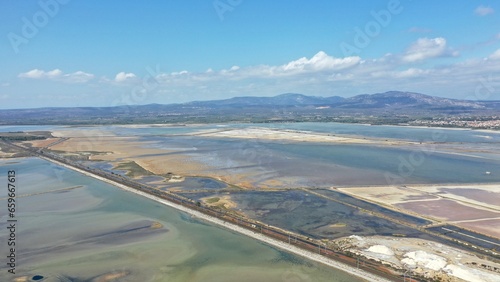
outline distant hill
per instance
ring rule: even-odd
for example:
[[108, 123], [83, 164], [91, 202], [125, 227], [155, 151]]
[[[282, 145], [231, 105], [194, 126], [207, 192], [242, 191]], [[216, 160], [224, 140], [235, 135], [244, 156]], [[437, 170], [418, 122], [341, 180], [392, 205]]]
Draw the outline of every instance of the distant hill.
[[363, 94], [348, 98], [344, 98], [339, 96], [326, 97], [308, 96], [302, 94], [288, 93], [272, 97], [237, 97], [223, 100], [203, 101], [196, 101], [183, 104], [183, 106], [207, 107], [220, 108], [234, 107], [238, 108], [253, 107], [284, 106], [304, 107], [307, 106], [326, 106], [334, 108], [349, 109], [392, 109], [411, 108], [419, 110], [436, 109], [448, 109], [476, 110], [489, 108], [498, 108], [498, 105], [488, 105], [488, 103], [483, 102], [463, 100], [435, 97], [418, 93], [394, 91], [372, 94]]
[[346, 99], [338, 96], [328, 97], [307, 96], [302, 94], [291, 93], [287, 93], [271, 97], [255, 97], [251, 96], [247, 97], [236, 97], [224, 100], [198, 101], [186, 103], [184, 104], [188, 106], [198, 106], [225, 107], [229, 106], [233, 107], [258, 106], [301, 106], [320, 105], [336, 103]]
[[393, 91], [382, 93], [358, 95], [344, 100], [340, 106], [346, 108], [391, 108], [400, 107], [423, 109], [447, 109], [451, 108], [464, 109], [482, 109], [486, 108], [484, 103], [472, 101], [435, 97], [418, 93]]
[[347, 98], [337, 96], [327, 97], [310, 96], [294, 93], [288, 93], [270, 97], [236, 97], [222, 100], [196, 101], [179, 104], [170, 104], [166, 105], [156, 104], [107, 107], [73, 107], [6, 110], [0, 110], [0, 124], [54, 124], [119, 123], [180, 122], [201, 121], [248, 120], [257, 116], [263, 119], [275, 117], [279, 112], [286, 113], [288, 119], [295, 117], [326, 115], [330, 116], [341, 115], [386, 115], [392, 113], [410, 115], [431, 116], [441, 114], [500, 114], [500, 101], [479, 101], [461, 100], [437, 97], [412, 92], [390, 91], [385, 93], [365, 94]]

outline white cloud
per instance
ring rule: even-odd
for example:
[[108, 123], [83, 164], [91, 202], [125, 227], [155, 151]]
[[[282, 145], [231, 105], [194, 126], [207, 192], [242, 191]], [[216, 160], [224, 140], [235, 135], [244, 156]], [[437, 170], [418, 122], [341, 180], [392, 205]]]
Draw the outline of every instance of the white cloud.
[[190, 83], [193, 81], [204, 81], [225, 80], [229, 79], [234, 80], [251, 79], [249, 78], [257, 79], [277, 77], [285, 77], [289, 76], [314, 74], [323, 73], [330, 75], [335, 72], [345, 70], [356, 66], [362, 62], [360, 57], [353, 57], [337, 58], [330, 56], [324, 52], [320, 51], [309, 59], [305, 57], [291, 61], [282, 65], [275, 66], [263, 65], [243, 67], [235, 65], [227, 69], [216, 71], [211, 68], [204, 72], [196, 73], [185, 71], [166, 73], [161, 73], [155, 77], [163, 83]]
[[406, 78], [421, 77], [426, 75], [430, 73], [430, 71], [416, 68], [409, 68], [409, 69], [402, 71], [394, 73], [393, 76], [399, 78]]
[[487, 58], [494, 60], [500, 60], [500, 49], [498, 49], [493, 53]]
[[115, 82], [124, 82], [131, 79], [135, 79], [136, 77], [137, 76], [133, 73], [129, 73], [121, 72], [117, 74], [116, 74], [115, 78]]
[[223, 69], [218, 73], [225, 75], [235, 77], [236, 72], [241, 69], [240, 68], [239, 66], [233, 66], [229, 69]]
[[184, 70], [183, 71], [171, 73], [174, 75], [184, 75], [190, 73], [188, 71]]
[[72, 73], [65, 74], [59, 69], [55, 69], [50, 71], [46, 71], [37, 69], [33, 69], [25, 73], [21, 73], [17, 76], [20, 78], [37, 79], [45, 79], [65, 82], [72, 83], [84, 83], [89, 81], [94, 78], [93, 74], [82, 72], [84, 71], [79, 71]]
[[26, 78], [39, 79], [43, 77], [45, 73], [44, 71], [38, 69], [34, 69], [27, 72], [23, 73], [21, 73], [17, 76], [21, 78]]
[[94, 77], [94, 75], [92, 74], [86, 73], [82, 71], [78, 71], [70, 74], [65, 74], [64, 77], [67, 82], [80, 83], [84, 83], [89, 81], [93, 79]]
[[354, 75], [351, 73], [344, 74], [340, 73], [335, 73], [337, 74], [333, 74], [327, 78], [327, 81], [341, 81], [352, 80]]
[[[239, 67], [231, 67], [226, 69], [184, 73], [162, 73], [155, 77], [159, 83], [158, 92], [158, 99], [165, 97], [176, 97], [175, 102], [211, 98], [224, 98], [247, 95], [274, 95], [287, 92], [296, 92], [313, 95], [336, 95], [347, 96], [363, 93], [383, 92], [389, 90], [405, 90], [426, 93], [431, 95], [464, 97], [473, 94], [480, 78], [491, 73], [500, 73], [500, 64], [494, 60], [499, 54], [495, 52], [485, 60], [481, 58], [456, 62], [452, 64], [435, 66], [431, 60], [423, 67], [405, 67], [410, 62], [419, 62], [426, 59], [457, 55], [447, 45], [443, 38], [430, 39], [423, 38], [414, 43], [402, 54], [387, 54], [377, 59], [362, 59], [358, 57], [335, 58], [322, 51], [310, 58], [302, 58], [279, 65], [263, 65]], [[500, 82], [492, 81], [493, 87], [500, 87]]]
[[421, 61], [432, 58], [450, 56], [457, 56], [459, 52], [453, 51], [447, 47], [446, 39], [440, 37], [431, 39], [427, 38], [420, 38], [408, 48], [406, 52], [402, 57], [402, 61], [411, 63], [414, 62]]
[[62, 71], [59, 69], [54, 69], [54, 70], [46, 72], [45, 71], [45, 76], [49, 78], [56, 78], [61, 76], [62, 75]]
[[328, 70], [338, 70], [348, 68], [354, 66], [360, 62], [361, 58], [356, 56], [350, 57], [341, 58], [337, 58], [327, 55], [324, 51], [320, 51], [310, 59], [303, 57], [297, 60], [293, 61], [281, 66], [279, 69], [284, 72], [301, 72], [308, 71], [310, 72]]
[[[459, 61], [444, 66], [441, 60], [438, 67], [431, 58], [453, 55], [453, 51], [447, 47], [446, 41], [442, 38], [429, 39], [423, 38], [415, 42], [406, 50], [400, 53], [386, 54], [378, 58], [364, 59], [357, 57], [336, 58], [321, 51], [311, 57], [305, 57], [274, 65], [236, 66], [229, 65], [226, 69], [210, 69], [197, 72], [180, 71], [176, 72], [155, 72], [155, 90], [148, 89], [152, 102], [165, 103], [189, 101], [203, 99], [221, 99], [235, 96], [256, 95], [267, 96], [290, 92], [295, 92], [313, 95], [327, 96], [332, 95], [350, 96], [362, 93], [371, 93], [398, 90], [412, 91], [441, 96], [452, 96], [465, 98], [469, 95], [474, 95], [475, 88], [481, 83], [481, 78], [500, 72], [500, 51], [498, 50], [486, 57]], [[93, 75], [80, 71], [66, 74], [58, 69], [47, 71], [34, 69], [18, 75], [23, 78], [40, 79], [69, 82], [84, 82], [94, 78]], [[115, 77], [95, 79], [94, 87], [103, 87], [101, 92], [112, 90], [108, 87], [130, 86], [129, 82], [139, 85], [140, 80], [134, 73], [119, 72]], [[490, 86], [500, 89], [500, 81], [494, 77]], [[422, 61], [429, 58], [426, 64], [415, 66], [407, 63]]]
[[474, 12], [476, 15], [480, 16], [484, 16], [495, 13], [494, 12], [494, 9], [488, 6], [481, 5], [475, 9]]

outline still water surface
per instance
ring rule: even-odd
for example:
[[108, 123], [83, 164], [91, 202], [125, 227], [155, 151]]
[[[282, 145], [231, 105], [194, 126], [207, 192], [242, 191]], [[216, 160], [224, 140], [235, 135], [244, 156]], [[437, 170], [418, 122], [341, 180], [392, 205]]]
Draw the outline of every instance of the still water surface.
[[[16, 275], [9, 274], [4, 263], [0, 266], [0, 281], [12, 281], [15, 277], [27, 276], [31, 278], [37, 275], [42, 276], [48, 281], [96, 281], [100, 278], [121, 277], [119, 281], [362, 281], [341, 271], [329, 268], [286, 253], [246, 237], [192, 218], [188, 215], [155, 202], [121, 190], [110, 185], [36, 158], [0, 160], [0, 177], [6, 181], [7, 170], [16, 170], [17, 177], [18, 208], [16, 214], [18, 221], [16, 232], [16, 250], [17, 260]], [[7, 234], [3, 230], [0, 234], [1, 254], [7, 254]], [[6, 206], [6, 190], [1, 190], [0, 195], [0, 205]], [[6, 214], [2, 212], [0, 224], [2, 230], [6, 229]]]

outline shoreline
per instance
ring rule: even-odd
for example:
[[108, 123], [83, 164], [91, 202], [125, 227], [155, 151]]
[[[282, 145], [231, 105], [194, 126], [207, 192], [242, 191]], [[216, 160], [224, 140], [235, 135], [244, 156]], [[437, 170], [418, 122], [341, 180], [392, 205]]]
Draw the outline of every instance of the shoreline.
[[[491, 133], [495, 133], [499, 134], [500, 130], [482, 128], [464, 127], [454, 127], [436, 126], [416, 125], [404, 125], [384, 124], [379, 124], [375, 125], [369, 125], [371, 126], [375, 126], [396, 127], [406, 128], [427, 129], [442, 129], [447, 130], [468, 131], [481, 131]], [[343, 123], [346, 124], [357, 124], [355, 123]]]
[[[233, 125], [253, 125], [266, 124], [259, 122], [250, 122], [240, 121], [236, 122], [232, 121], [227, 122], [207, 123], [146, 123], [134, 124], [120, 123], [98, 124], [64, 124], [42, 125], [44, 124], [1, 124], [0, 128], [5, 127], [52, 127], [49, 129], [70, 129], [82, 127], [96, 128], [106, 126], [128, 128], [154, 128], [163, 127], [167, 128], [172, 127], [191, 127], [204, 126], [225, 127]], [[282, 124], [319, 123], [329, 123], [347, 125], [372, 126], [395, 127], [404, 128], [427, 129], [458, 130], [456, 131], [470, 131], [500, 134], [500, 129], [479, 128], [467, 127], [452, 127], [440, 126], [418, 125], [390, 124], [372, 124], [351, 122], [325, 121], [295, 121], [293, 122], [271, 122], [269, 123]]]
[[216, 226], [224, 228], [237, 233], [257, 240], [263, 243], [293, 254], [297, 255], [306, 259], [311, 260], [336, 269], [365, 280], [370, 281], [382, 281], [380, 282], [392, 281], [358, 269], [354, 268], [345, 264], [311, 252], [266, 236], [261, 234], [224, 221], [218, 218], [206, 215], [202, 213], [168, 201], [147, 193], [131, 188], [127, 186], [105, 178], [100, 176], [95, 175], [79, 169], [51, 159], [43, 157], [38, 157], [66, 168], [83, 174], [89, 177], [105, 182], [123, 190], [142, 196], [175, 209], [179, 211], [184, 212], [196, 218], [215, 224]]

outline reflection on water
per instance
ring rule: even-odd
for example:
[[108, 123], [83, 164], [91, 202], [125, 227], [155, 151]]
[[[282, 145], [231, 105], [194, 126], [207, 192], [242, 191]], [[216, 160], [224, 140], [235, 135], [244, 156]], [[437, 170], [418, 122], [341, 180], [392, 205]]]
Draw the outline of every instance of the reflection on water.
[[[19, 198], [19, 208], [16, 214], [19, 223], [17, 231], [17, 275], [8, 274], [5, 264], [0, 265], [0, 281], [12, 281], [16, 278], [39, 279], [46, 281], [111, 281], [116, 278], [122, 281], [288, 281], [299, 278], [303, 281], [361, 281], [342, 272], [328, 268], [282, 252], [256, 241], [198, 220], [160, 204], [123, 191], [109, 185], [68, 170], [59, 168], [39, 159], [27, 158], [18, 163], [0, 166], [0, 175], [6, 175], [6, 171], [15, 169], [20, 180], [18, 184], [18, 194], [41, 191], [46, 193]], [[0, 233], [1, 253], [5, 254], [6, 233]], [[64, 192], [51, 192], [55, 187], [61, 188], [81, 186]], [[6, 217], [2, 214], [0, 228], [5, 229]]]
[[167, 190], [176, 189], [174, 190], [181, 191], [204, 190], [216, 190], [223, 189], [228, 187], [228, 185], [220, 181], [215, 180], [210, 178], [196, 177], [186, 177], [183, 182], [176, 183], [172, 183], [165, 186]]

